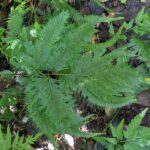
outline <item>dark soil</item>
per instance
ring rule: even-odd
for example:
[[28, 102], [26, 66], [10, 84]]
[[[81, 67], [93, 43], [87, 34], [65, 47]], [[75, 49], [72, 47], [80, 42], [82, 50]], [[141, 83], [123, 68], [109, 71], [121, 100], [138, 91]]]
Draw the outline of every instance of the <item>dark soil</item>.
[[[125, 121], [125, 124], [129, 124], [130, 122], [135, 116], [136, 115], [143, 110], [149, 106], [145, 106], [138, 104], [132, 104], [121, 108], [117, 110], [114, 114], [112, 118], [107, 118], [105, 114], [105, 112], [103, 108], [96, 108], [96, 107], [91, 105], [88, 101], [87, 98], [83, 98], [80, 94], [75, 97], [77, 101], [77, 108], [80, 113], [82, 116], [86, 116], [92, 114], [93, 114], [92, 120], [87, 124], [87, 127], [89, 131], [93, 131], [100, 132], [105, 131], [106, 128], [108, 124], [109, 123], [111, 122], [115, 124], [113, 125], [117, 125], [124, 117]], [[145, 126], [150, 127], [150, 109], [149, 109], [144, 118], [141, 125]], [[144, 98], [148, 101], [150, 101], [150, 90], [149, 90], [142, 95], [143, 96], [140, 100], [144, 99]]]
[[118, 15], [124, 16], [126, 19], [126, 21], [130, 21], [130, 20], [135, 18], [140, 10], [141, 10], [141, 8], [145, 7], [147, 10], [150, 6], [150, 1], [148, 1], [144, 3], [141, 2], [141, 0], [127, 0], [127, 3], [125, 4], [120, 4], [122, 3], [117, 0], [109, 0], [109, 1], [105, 3], [107, 7], [112, 8], [110, 9], [114, 9], [115, 12], [119, 13]]
[[0, 53], [0, 71], [7, 70], [11, 69], [10, 68], [10, 66], [7, 60], [4, 55]]
[[[122, 108], [116, 117], [119, 121], [120, 120], [124, 118], [125, 119], [125, 123], [127, 124], [131, 123], [130, 122], [135, 116], [136, 115], [143, 110], [145, 110], [143, 109], [147, 107], [145, 107], [137, 104], [133, 104], [129, 106], [127, 106]], [[150, 109], [149, 109], [146, 114], [143, 120], [141, 125], [143, 126], [150, 127]]]

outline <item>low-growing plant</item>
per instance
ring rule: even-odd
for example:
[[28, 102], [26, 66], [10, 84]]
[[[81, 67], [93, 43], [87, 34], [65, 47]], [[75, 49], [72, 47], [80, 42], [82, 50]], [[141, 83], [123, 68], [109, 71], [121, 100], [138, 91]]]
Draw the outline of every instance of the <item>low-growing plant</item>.
[[31, 145], [33, 144], [40, 138], [41, 134], [37, 134], [34, 136], [29, 136], [25, 138], [22, 135], [20, 138], [19, 133], [17, 133], [14, 135], [13, 136], [10, 130], [10, 128], [8, 125], [6, 133], [3, 133], [1, 126], [0, 127], [0, 144], [1, 150], [11, 150], [9, 149], [14, 150], [29, 150], [31, 149]]
[[111, 124], [110, 123], [110, 128], [112, 136], [113, 137], [109, 137], [103, 136], [95, 137], [94, 139], [105, 146], [108, 150], [145, 150], [150, 148], [150, 128], [142, 126], [140, 126], [142, 120], [146, 113], [147, 109], [146, 109], [141, 112], [141, 113], [134, 117], [131, 122], [126, 129], [124, 125], [124, 120], [123, 120], [119, 123], [117, 127], [115, 127]]
[[0, 110], [1, 112], [0, 117], [0, 121], [6, 121], [8, 122], [14, 119], [15, 117], [16, 119], [15, 113], [16, 115], [17, 111], [15, 107], [18, 102], [18, 100], [17, 100], [20, 94], [19, 90], [15, 87], [14, 74], [14, 73], [8, 70], [4, 70], [6, 71], [1, 71], [0, 74], [0, 83], [1, 81], [0, 90]]
[[36, 22], [33, 26], [24, 26], [23, 19], [25, 12], [21, 4], [18, 8], [12, 9], [9, 16], [7, 37], [2, 40], [6, 43], [2, 51], [8, 59], [13, 68], [17, 70], [21, 70], [23, 73], [19, 80], [20, 85], [24, 88], [24, 97], [27, 107], [30, 116], [40, 130], [50, 138], [54, 138], [54, 134], [62, 134], [67, 133], [73, 135], [89, 137], [89, 135], [80, 132], [80, 127], [87, 122], [88, 118], [84, 118], [78, 115], [75, 111], [75, 101], [72, 95], [74, 90], [81, 90], [84, 96], [88, 96], [89, 103], [93, 105], [114, 108], [120, 107], [136, 101], [136, 95], [141, 89], [141, 85], [144, 83], [143, 78], [139, 73], [139, 69], [133, 69], [127, 62], [131, 54], [126, 51], [127, 46], [119, 48], [115, 52], [104, 55], [105, 50], [109, 47], [113, 46], [119, 39], [124, 39], [124, 35], [122, 33], [123, 25], [119, 30], [112, 38], [104, 43], [96, 44], [91, 44], [91, 39], [96, 30], [92, 27], [98, 22], [105, 22], [109, 23], [122, 18], [99, 17], [95, 16], [81, 17], [81, 20], [75, 23], [71, 22], [68, 11], [62, 11], [61, 13], [52, 15], [49, 20], [45, 25], [41, 25]]
[[149, 27], [150, 23], [150, 12], [145, 13], [145, 9], [143, 8], [139, 13], [137, 17], [135, 19], [136, 26], [135, 26], [133, 31], [134, 31], [135, 34], [134, 35], [132, 38], [129, 46], [130, 46], [134, 49], [137, 54], [138, 52], [139, 59], [144, 60], [144, 61], [148, 67], [149, 69], [150, 65], [150, 55], [149, 51], [150, 45], [150, 36], [149, 38], [150, 31]]

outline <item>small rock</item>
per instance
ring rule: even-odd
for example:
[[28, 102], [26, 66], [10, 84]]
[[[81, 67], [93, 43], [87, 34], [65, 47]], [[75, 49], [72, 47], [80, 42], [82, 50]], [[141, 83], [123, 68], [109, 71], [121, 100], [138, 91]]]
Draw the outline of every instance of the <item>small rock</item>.
[[74, 149], [74, 139], [71, 135], [67, 134], [66, 135], [65, 133], [64, 138], [67, 142], [68, 145]]
[[54, 146], [49, 142], [48, 143], [48, 149], [50, 150], [54, 150]]
[[24, 116], [22, 120], [22, 124], [23, 122], [24, 124], [28, 122], [29, 118], [25, 116]]
[[11, 105], [10, 104], [9, 109], [11, 112], [16, 112], [17, 110], [17, 108]]
[[83, 132], [88, 132], [89, 131], [86, 125], [84, 125], [79, 129]]

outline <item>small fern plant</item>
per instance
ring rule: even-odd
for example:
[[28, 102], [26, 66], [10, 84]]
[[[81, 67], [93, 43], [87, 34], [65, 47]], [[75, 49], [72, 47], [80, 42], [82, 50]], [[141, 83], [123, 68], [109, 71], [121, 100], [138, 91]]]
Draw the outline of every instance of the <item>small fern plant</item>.
[[144, 117], [147, 110], [148, 109], [146, 109], [141, 112], [141, 113], [134, 117], [131, 122], [128, 126], [127, 129], [124, 129], [124, 120], [121, 121], [117, 127], [115, 127], [111, 124], [110, 123], [110, 128], [112, 136], [113, 137], [108, 137], [102, 136], [94, 138], [97, 141], [102, 144], [109, 150], [145, 150], [150, 148], [150, 128], [141, 126], [140, 125], [143, 118]]
[[[36, 23], [32, 26], [27, 27], [23, 25], [23, 18], [25, 11], [22, 5], [12, 10], [9, 16], [7, 37], [2, 40], [6, 43], [2, 51], [8, 59], [12, 66], [17, 70], [21, 70], [23, 74], [20, 79], [20, 85], [24, 87], [24, 97], [27, 107], [30, 116], [40, 130], [50, 138], [54, 138], [55, 134], [62, 134], [66, 133], [79, 136], [88, 136], [80, 132], [80, 128], [85, 122], [86, 124], [88, 118], [84, 118], [75, 113], [75, 109], [74, 99], [72, 95], [73, 90], [78, 90], [82, 91], [83, 95], [88, 97], [89, 102], [94, 105], [106, 107], [120, 107], [136, 101], [136, 94], [140, 89], [143, 83], [142, 79], [137, 70], [132, 68], [126, 63], [130, 55], [123, 50], [125, 49], [118, 49], [113, 54], [103, 55], [104, 47], [110, 46], [118, 38], [118, 34], [111, 40], [103, 45], [101, 44], [96, 46], [91, 44], [91, 38], [95, 30], [93, 26], [97, 22], [110, 22], [119, 19], [113, 18], [101, 17], [93, 16], [82, 18], [82, 20], [77, 23], [73, 23], [69, 21], [69, 14], [66, 10], [58, 14], [50, 17], [49, 21], [44, 25], [40, 25]], [[112, 62], [116, 59], [116, 63]]]
[[145, 11], [144, 7], [139, 13], [135, 19], [135, 21], [136, 27], [135, 25], [133, 32], [134, 30], [134, 36], [133, 36], [129, 45], [130, 46], [134, 49], [137, 54], [138, 52], [138, 55], [139, 59], [144, 60], [144, 61], [149, 68], [150, 66], [150, 51], [149, 53], [150, 45], [150, 27], [149, 29], [150, 21], [150, 11], [146, 12]]
[[9, 125], [7, 128], [7, 132], [5, 133], [2, 132], [1, 125], [0, 128], [0, 143], [1, 147], [0, 145], [1, 148], [0, 149], [3, 150], [11, 150], [9, 149], [14, 150], [29, 150], [31, 149], [31, 145], [35, 143], [41, 135], [42, 134], [37, 134], [34, 136], [29, 136], [26, 138], [22, 137], [24, 136], [20, 137], [18, 132], [17, 134], [13, 136], [11, 133]]

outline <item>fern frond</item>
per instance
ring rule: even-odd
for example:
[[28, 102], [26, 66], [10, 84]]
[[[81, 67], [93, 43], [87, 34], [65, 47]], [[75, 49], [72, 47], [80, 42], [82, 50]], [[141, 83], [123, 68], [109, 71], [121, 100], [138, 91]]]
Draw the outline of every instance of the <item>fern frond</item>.
[[149, 135], [150, 128], [140, 126], [141, 122], [144, 117], [146, 112], [149, 109], [146, 109], [144, 110], [139, 114], [135, 117], [134, 118], [129, 125], [126, 131], [124, 131], [124, 135], [126, 139], [127, 142], [125, 143], [124, 148], [127, 150], [128, 148], [137, 149], [142, 150], [140, 149], [144, 150], [150, 147], [150, 133]]
[[149, 38], [150, 31], [150, 27], [149, 29], [150, 23], [150, 14], [149, 12], [145, 13], [143, 8], [139, 13], [135, 20], [136, 26], [134, 30], [135, 34], [136, 35], [132, 38], [131, 43], [130, 43], [134, 50], [139, 53], [139, 55], [140, 59], [144, 60], [147, 64], [149, 68], [150, 66], [150, 54], [149, 50], [150, 48], [150, 36]]
[[77, 64], [73, 67], [71, 71], [70, 76], [66, 76], [66, 81], [67, 79], [69, 83], [73, 87], [79, 88], [83, 93], [85, 95], [89, 97], [89, 101], [94, 104], [101, 106], [108, 107], [118, 107], [123, 106], [131, 102], [135, 102], [137, 100], [134, 96], [138, 89], [140, 89], [140, 83], [142, 83], [140, 76], [139, 76], [137, 71], [132, 69], [131, 67], [124, 63], [122, 64], [116, 65], [112, 65], [111, 61], [113, 60], [113, 59], [110, 54], [110, 57], [105, 56], [103, 57], [97, 57], [93, 58], [89, 57], [85, 57], [79, 60]]
[[[37, 37], [30, 35], [30, 31], [35, 29], [28, 27], [24, 27], [20, 32], [19, 37], [13, 41], [13, 44], [8, 47], [10, 63], [19, 70], [23, 70], [26, 76], [24, 81], [26, 102], [29, 113], [30, 116], [40, 130], [51, 138], [56, 134], [65, 133], [73, 135], [81, 135], [79, 128], [86, 122], [87, 118], [83, 118], [77, 115], [74, 111], [74, 101], [71, 95], [72, 90], [81, 90], [85, 96], [88, 96], [91, 103], [100, 106], [115, 107], [119, 107], [136, 101], [136, 92], [141, 88], [142, 80], [136, 69], [132, 69], [126, 62], [128, 55], [123, 56], [123, 52], [119, 52], [118, 56], [115, 55], [116, 53], [108, 55], [102, 56], [97, 55], [91, 56], [90, 49], [90, 39], [95, 31], [92, 25], [97, 21], [101, 21], [93, 17], [87, 21], [86, 19], [74, 24], [69, 24], [68, 19], [69, 16], [67, 12], [63, 12], [58, 15], [54, 15], [44, 27], [36, 32]], [[111, 42], [109, 40], [109, 47], [120, 37], [122, 29], [120, 29], [118, 33]], [[113, 64], [113, 59], [117, 59], [117, 62]], [[106, 21], [110, 22], [110, 18]], [[122, 55], [123, 57], [117, 58]], [[96, 21], [92, 22], [92, 19]], [[48, 74], [44, 73], [48, 71]]]
[[149, 109], [146, 109], [143, 111], [134, 118], [129, 125], [127, 131], [124, 132], [125, 138], [130, 139], [135, 138], [137, 136], [138, 132], [137, 131], [140, 126], [141, 122], [145, 115], [147, 110]]
[[147, 43], [141, 39], [137, 37], [134, 37], [131, 41], [131, 43], [130, 43], [134, 50], [139, 53], [139, 58], [145, 61], [148, 66], [149, 68], [150, 66], [150, 51], [149, 53], [150, 46], [147, 44], [149, 43]]
[[111, 132], [113, 137], [111, 138], [103, 136], [98, 137], [94, 137], [95, 140], [106, 146], [107, 149], [110, 144], [118, 150], [148, 150], [148, 149], [150, 146], [150, 128], [140, 126], [140, 124], [147, 110], [148, 109], [145, 109], [139, 114], [135, 117], [134, 118], [128, 126], [127, 130], [124, 130], [124, 123], [122, 120], [117, 127], [115, 127], [112, 125], [110, 125]]
[[[70, 65], [75, 63], [81, 55], [81, 53], [85, 51], [85, 45], [87, 45], [91, 42], [90, 40], [90, 36], [91, 38], [95, 30], [96, 29], [92, 28], [89, 24], [81, 24], [80, 26], [72, 25], [68, 26], [61, 35], [61, 37], [60, 41], [56, 41], [58, 42], [50, 45], [52, 46], [45, 45], [43, 41], [42, 45], [43, 44], [39, 49], [38, 45], [39, 41], [37, 41], [37, 48], [34, 49], [39, 50], [36, 56], [35, 55], [35, 59], [41, 62], [40, 66], [42, 66], [40, 68], [47, 70], [52, 70], [56, 72], [70, 67]], [[47, 29], [53, 29], [50, 25]], [[45, 47], [44, 51], [43, 48], [43, 47]]]
[[[92, 51], [99, 51], [100, 55], [104, 53], [105, 52], [107, 48], [114, 46], [117, 42], [117, 41], [121, 40], [125, 40], [126, 39], [125, 35], [122, 34], [122, 32], [124, 25], [122, 25], [114, 36], [106, 41], [107, 42], [92, 44], [94, 45], [89, 44], [88, 47], [89, 50]], [[107, 23], [107, 21], [110, 22], [113, 20], [109, 19], [111, 20], [107, 19], [109, 20], [106, 19], [104, 22], [106, 21]], [[102, 18], [102, 20], [100, 19], [102, 22], [103, 20]]]
[[80, 133], [79, 129], [84, 122], [86, 120], [76, 115], [76, 114], [73, 110], [74, 105], [71, 96], [68, 95], [64, 89], [55, 83], [57, 81], [54, 81], [47, 77], [43, 77], [45, 78], [36, 78], [29, 80], [25, 90], [27, 101], [28, 108], [30, 115], [32, 119], [41, 130], [52, 139], [54, 134], [60, 133], [65, 134], [63, 133], [68, 133], [76, 135]]
[[97, 23], [101, 23], [101, 22], [105, 23], [109, 23], [114, 22], [119, 20], [123, 20], [125, 18], [123, 17], [116, 17], [114, 18], [105, 16], [101, 16], [89, 15], [91, 16], [86, 16], [84, 17], [85, 21], [91, 24], [95, 25]]
[[38, 60], [37, 64], [36, 64], [38, 67], [39, 63], [38, 63], [40, 60], [40, 64], [39, 68], [42, 68], [44, 66], [50, 65], [49, 64], [48, 60], [53, 60], [53, 51], [57, 51], [55, 50], [53, 45], [60, 40], [61, 36], [62, 36], [62, 32], [65, 28], [66, 24], [69, 14], [66, 12], [62, 12], [62, 13], [55, 17], [49, 20], [49, 21], [45, 27], [44, 25], [44, 27], [39, 34], [40, 38], [41, 39], [36, 40], [36, 45], [34, 50], [33, 51], [35, 52], [33, 58], [34, 56], [35, 61]]
[[113, 136], [114, 137], [118, 139], [118, 140], [122, 140], [124, 135], [123, 134], [124, 120], [122, 120], [116, 128], [111, 124], [110, 125], [111, 132]]
[[0, 138], [1, 150], [11, 150], [9, 149], [14, 150], [30, 150], [31, 148], [31, 144], [34, 144], [38, 139], [41, 135], [42, 134], [37, 134], [34, 136], [28, 136], [25, 140], [23, 136], [21, 137], [20, 138], [18, 132], [14, 137], [13, 139], [13, 135], [12, 135], [9, 127], [8, 125], [6, 134], [3, 134], [1, 127], [0, 125]]
[[145, 9], [144, 8], [140, 10], [142, 11], [140, 11], [135, 19], [135, 22], [137, 26], [136, 27], [134, 30], [134, 32], [141, 36], [145, 34], [150, 34], [150, 27], [149, 29], [150, 23], [150, 12], [146, 12], [145, 14]]
[[57, 16], [49, 20], [49, 23], [48, 21], [47, 25], [44, 26], [39, 35], [40, 36], [40, 40], [43, 41], [38, 44], [42, 44], [40, 43], [44, 44], [41, 46], [45, 46], [43, 45], [48, 44], [48, 48], [51, 44], [53, 44], [58, 41], [61, 37], [60, 37], [62, 32], [64, 29], [66, 25], [68, 17], [69, 17], [69, 14], [67, 12], [63, 12], [61, 13]]
[[23, 18], [24, 13], [25, 15], [25, 10], [23, 9], [24, 5], [24, 3], [20, 4], [17, 8], [12, 8], [10, 13], [9, 15], [8, 24], [9, 36], [13, 37], [14, 38], [18, 36], [19, 34], [20, 36], [20, 31], [22, 30]]
[[51, 1], [53, 5], [56, 10], [56, 12], [60, 12], [59, 13], [63, 11], [69, 11], [69, 13], [74, 20], [77, 21], [78, 21], [82, 18], [78, 11], [77, 11], [73, 8], [70, 6], [69, 5], [67, 1], [65, 0], [56, 0], [58, 1], [54, 0], [51, 0]]

